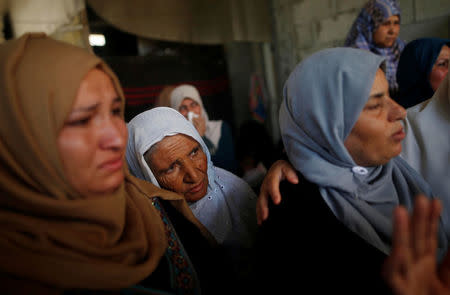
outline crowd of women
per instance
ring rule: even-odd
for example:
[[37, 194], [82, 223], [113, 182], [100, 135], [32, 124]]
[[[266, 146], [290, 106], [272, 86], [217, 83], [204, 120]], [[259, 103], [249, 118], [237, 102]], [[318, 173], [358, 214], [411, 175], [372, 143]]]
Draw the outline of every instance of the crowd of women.
[[449, 176], [450, 78], [447, 74], [450, 55], [450, 39], [422, 38], [405, 44], [399, 38], [400, 12], [397, 2], [390, 0], [370, 0], [362, 9], [343, 47], [320, 50], [305, 59], [294, 68], [285, 84], [279, 118], [285, 156], [271, 167], [264, 180], [259, 197], [248, 183], [232, 173], [234, 166], [231, 135], [227, 122], [210, 120], [197, 89], [190, 85], [180, 85], [169, 90], [166, 104], [141, 113], [126, 124], [123, 118], [125, 102], [121, 85], [113, 71], [98, 57], [87, 51], [38, 33], [29, 33], [0, 45], [0, 192], [0, 278], [2, 294], [219, 294], [329, 292], [348, 294], [450, 294], [450, 193]]

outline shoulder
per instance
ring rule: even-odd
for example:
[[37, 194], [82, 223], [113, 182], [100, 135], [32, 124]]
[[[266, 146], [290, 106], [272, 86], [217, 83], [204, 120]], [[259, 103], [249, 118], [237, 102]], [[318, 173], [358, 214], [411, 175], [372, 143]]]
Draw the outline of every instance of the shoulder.
[[[280, 182], [280, 191], [282, 198], [280, 203], [276, 205], [269, 199], [269, 217], [264, 221], [260, 227], [261, 236], [276, 236], [283, 240], [292, 229], [287, 225], [297, 225], [301, 227], [313, 228], [309, 222], [313, 219], [320, 219], [320, 216], [329, 214], [329, 210], [320, 194], [319, 189], [317, 185], [306, 180], [300, 172], [296, 172], [300, 181], [295, 185], [287, 181]], [[299, 233], [303, 229], [297, 228]]]
[[215, 172], [216, 176], [218, 182], [226, 185], [225, 189], [228, 191], [232, 191], [241, 193], [246, 195], [250, 198], [255, 199], [257, 197], [255, 193], [248, 183], [241, 178], [234, 174], [226, 170], [216, 166], [215, 168]]
[[[311, 199], [315, 200], [318, 196], [322, 200], [319, 190], [319, 187], [315, 184], [305, 179], [303, 175], [298, 171], [297, 174], [299, 181], [297, 184], [293, 184], [287, 181], [283, 181], [280, 185], [280, 193], [282, 194], [285, 206], [289, 206], [291, 204], [298, 202], [298, 196], [302, 196], [302, 202], [310, 201]], [[286, 196], [286, 198], [283, 197]]]

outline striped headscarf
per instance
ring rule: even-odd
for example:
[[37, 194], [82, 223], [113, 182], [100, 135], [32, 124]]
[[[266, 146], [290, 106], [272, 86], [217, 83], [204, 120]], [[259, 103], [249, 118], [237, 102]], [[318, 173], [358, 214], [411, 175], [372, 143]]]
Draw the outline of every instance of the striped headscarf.
[[396, 0], [369, 0], [361, 10], [358, 16], [354, 22], [348, 34], [345, 42], [345, 46], [358, 48], [372, 51], [374, 53], [384, 56], [386, 60], [386, 67], [385, 71], [389, 86], [390, 91], [396, 91], [398, 87], [396, 80], [396, 71], [401, 53], [405, 45], [404, 41], [398, 38], [391, 48], [383, 48], [378, 46], [374, 43], [372, 35], [383, 22], [388, 18], [396, 14], [400, 18], [401, 13], [399, 5]]

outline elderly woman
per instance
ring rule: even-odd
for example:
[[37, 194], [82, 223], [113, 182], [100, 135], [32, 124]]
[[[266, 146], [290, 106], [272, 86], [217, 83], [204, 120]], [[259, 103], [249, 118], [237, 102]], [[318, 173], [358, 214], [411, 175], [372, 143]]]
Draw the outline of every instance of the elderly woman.
[[401, 105], [406, 108], [411, 107], [431, 98], [447, 74], [450, 55], [450, 39], [432, 38], [421, 38], [409, 42], [405, 47], [400, 57], [396, 75], [399, 87], [399, 91], [395, 100]]
[[391, 95], [395, 95], [398, 89], [398, 85], [396, 79], [396, 72], [400, 56], [405, 44], [402, 40], [398, 38], [400, 27], [400, 9], [397, 0], [369, 0], [361, 10], [357, 18], [353, 24], [348, 34], [345, 42], [345, 46], [368, 50], [374, 53], [385, 57], [386, 61], [386, 67], [385, 74], [388, 82]]
[[[390, 98], [387, 81], [382, 70], [384, 58], [364, 50], [348, 48], [335, 48], [321, 51], [311, 56], [296, 67], [287, 80], [284, 90], [284, 98], [280, 111], [280, 128], [287, 155], [298, 174], [298, 184], [282, 183], [283, 202], [271, 209], [270, 217], [262, 224], [257, 246], [265, 267], [261, 272], [262, 280], [270, 282], [273, 291], [281, 286], [291, 289], [299, 282], [298, 274], [283, 267], [287, 261], [308, 270], [301, 277], [302, 288], [309, 285], [320, 294], [331, 285], [335, 292], [345, 294], [387, 294], [380, 272], [383, 262], [390, 252], [392, 239], [392, 212], [399, 204], [412, 211], [415, 196], [422, 193], [432, 198], [431, 189], [425, 180], [399, 156], [402, 149], [401, 143], [405, 136], [401, 120], [405, 118], [406, 111]], [[446, 251], [450, 234], [448, 210], [444, 210], [439, 223], [437, 255], [441, 260]], [[292, 244], [292, 227], [304, 240], [293, 247], [294, 253], [285, 249]], [[326, 278], [327, 284], [321, 284], [319, 278]]]
[[8, 41], [0, 45], [0, 105], [0, 174], [0, 221], [0, 280], [3, 294], [107, 294], [111, 293], [142, 294], [192, 294], [221, 292], [233, 282], [220, 279], [231, 274], [210, 233], [193, 215], [183, 197], [158, 188], [129, 174], [125, 161], [125, 151], [127, 140], [127, 129], [123, 118], [124, 96], [117, 78], [106, 64], [86, 50], [49, 38], [42, 34], [27, 34], [16, 40]]
[[181, 113], [187, 119], [192, 122], [208, 148], [214, 165], [229, 171], [233, 173], [237, 173], [237, 161], [235, 155], [235, 148], [233, 136], [230, 127], [226, 121], [220, 120], [210, 120], [204, 106], [200, 95], [198, 91], [193, 85], [183, 84], [174, 88], [170, 95], [170, 106]]
[[139, 114], [128, 123], [129, 138], [126, 156], [131, 172], [137, 177], [149, 181], [158, 186], [183, 195], [195, 215], [208, 229], [214, 236], [219, 243], [225, 245], [251, 247], [256, 229], [256, 196], [248, 184], [234, 174], [213, 165], [208, 148], [193, 125], [178, 112], [170, 108], [160, 107]]

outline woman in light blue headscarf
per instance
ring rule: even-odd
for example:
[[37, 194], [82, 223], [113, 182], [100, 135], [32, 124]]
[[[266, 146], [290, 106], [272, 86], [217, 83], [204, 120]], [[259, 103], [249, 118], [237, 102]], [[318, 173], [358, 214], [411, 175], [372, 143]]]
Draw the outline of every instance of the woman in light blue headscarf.
[[[213, 166], [210, 154], [206, 145], [192, 123], [177, 111], [167, 107], [158, 107], [139, 114], [127, 124], [129, 135], [126, 156], [131, 173], [137, 177], [148, 181], [160, 187], [175, 191], [185, 196], [193, 213], [199, 220], [213, 235], [219, 243], [227, 246], [248, 248], [252, 245], [256, 228], [256, 220], [255, 211], [256, 195], [247, 183], [233, 174], [223, 169]], [[202, 151], [205, 156], [199, 165], [205, 169], [201, 168], [199, 174], [206, 173], [204, 193], [195, 197], [195, 201], [189, 200], [194, 194], [182, 189], [174, 189], [174, 180], [166, 181], [162, 175], [161, 179], [156, 175], [160, 171], [153, 171], [148, 159], [150, 159], [157, 146], [168, 138], [180, 135], [185, 135], [191, 140], [196, 142], [195, 146], [200, 145]], [[202, 191], [200, 181], [192, 181], [192, 185], [183, 179], [189, 191], [193, 191], [197, 194]], [[169, 158], [170, 148], [167, 152], [163, 151], [160, 155]], [[199, 180], [202, 176], [195, 175]], [[172, 165], [171, 161], [168, 166]]]
[[[390, 251], [392, 239], [392, 212], [399, 204], [411, 211], [416, 194], [423, 194], [433, 199], [430, 187], [421, 176], [400, 157], [401, 143], [405, 135], [401, 124], [407, 112], [390, 98], [387, 81], [384, 74], [384, 58], [368, 51], [351, 48], [332, 48], [314, 54], [298, 65], [290, 75], [284, 87], [284, 96], [279, 115], [282, 138], [288, 158], [297, 171], [299, 184], [282, 183], [281, 190], [283, 201], [277, 206], [271, 207], [269, 218], [262, 224], [257, 250], [264, 263], [264, 271], [258, 276], [271, 278], [272, 291], [278, 291], [281, 285], [288, 290], [298, 284], [298, 274], [283, 270], [286, 264], [298, 265], [307, 270], [302, 276], [302, 287], [308, 289], [305, 285], [310, 284], [315, 292], [320, 294], [332, 286], [337, 294], [386, 294], [385, 285], [380, 274], [382, 265]], [[439, 244], [438, 259], [442, 258], [447, 249], [449, 233], [448, 212], [443, 210], [438, 235]], [[291, 249], [295, 252], [286, 251], [294, 234], [302, 240]]]
[[405, 44], [398, 36], [400, 28], [400, 8], [397, 0], [369, 0], [361, 10], [357, 18], [354, 22], [346, 38], [345, 46], [368, 50], [374, 53], [385, 57], [386, 70], [385, 71], [386, 77], [389, 83], [389, 89], [392, 95], [396, 94], [398, 87], [396, 79], [396, 72], [400, 56]]

